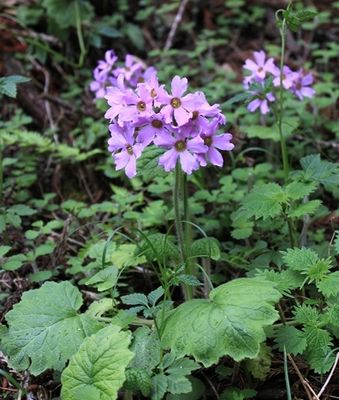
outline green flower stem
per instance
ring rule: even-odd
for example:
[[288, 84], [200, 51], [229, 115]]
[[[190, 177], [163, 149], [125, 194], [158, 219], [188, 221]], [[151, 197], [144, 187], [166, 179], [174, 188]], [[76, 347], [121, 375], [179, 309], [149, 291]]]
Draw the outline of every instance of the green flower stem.
[[[276, 117], [279, 131], [281, 152], [284, 174], [285, 183], [287, 182], [289, 174], [290, 167], [289, 166], [288, 154], [285, 137], [284, 138], [282, 125], [283, 121], [284, 107], [284, 99], [283, 76], [283, 71], [285, 55], [286, 37], [286, 20], [284, 16], [281, 21], [281, 25], [279, 29], [281, 38], [281, 44], [280, 67], [280, 84], [278, 93], [279, 97], [277, 112]], [[296, 244], [295, 236], [294, 234], [295, 230], [292, 222], [290, 218], [286, 216], [286, 221], [287, 221], [291, 245], [293, 248]], [[277, 20], [278, 18], [279, 12], [277, 12]]]
[[0, 139], [0, 209], [2, 208], [3, 204], [3, 143], [1, 137]]
[[289, 173], [289, 165], [287, 148], [285, 139], [283, 133], [282, 124], [283, 120], [284, 104], [284, 99], [283, 76], [283, 70], [285, 54], [285, 45], [286, 25], [286, 21], [283, 17], [281, 28], [280, 26], [281, 46], [280, 69], [280, 79], [279, 96], [278, 119], [278, 124], [280, 139], [281, 151], [284, 173], [285, 181], [287, 181]]
[[[181, 265], [185, 265], [186, 273], [187, 271], [187, 258], [185, 242], [185, 238], [181, 215], [181, 204], [183, 208], [183, 214], [188, 213], [188, 202], [187, 189], [184, 187], [188, 185], [184, 178], [179, 162], [177, 163], [175, 169], [175, 178], [173, 198], [175, 226], [181, 261]], [[187, 285], [183, 285], [185, 298], [187, 301], [193, 297], [193, 292], [191, 287]]]
[[80, 13], [79, 4], [77, 0], [75, 1], [76, 21], [76, 29], [78, 41], [80, 49], [80, 52], [78, 64], [78, 68], [80, 68], [83, 66], [84, 60], [85, 57], [87, 52], [86, 49], [83, 36], [81, 24], [81, 17]]
[[186, 258], [184, 238], [183, 227], [182, 223], [180, 207], [181, 199], [182, 175], [181, 167], [179, 163], [177, 163], [175, 169], [174, 197], [173, 198], [174, 208], [175, 226], [177, 237], [178, 243], [181, 259], [182, 264], [185, 263]]
[[[190, 249], [192, 242], [192, 225], [189, 223], [190, 219], [190, 215], [188, 203], [188, 190], [187, 175], [183, 173], [183, 181], [182, 185], [183, 197], [183, 220], [185, 223], [184, 228], [184, 232], [185, 250]], [[186, 253], [186, 273], [193, 276], [193, 270], [192, 259], [188, 257]], [[195, 288], [191, 287], [192, 293], [194, 293], [194, 289]]]

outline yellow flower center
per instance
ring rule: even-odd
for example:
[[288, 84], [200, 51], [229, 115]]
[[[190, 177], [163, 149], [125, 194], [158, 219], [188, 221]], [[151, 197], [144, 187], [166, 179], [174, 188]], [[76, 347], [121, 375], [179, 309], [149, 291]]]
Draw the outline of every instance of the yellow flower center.
[[175, 148], [178, 152], [182, 152], [182, 151], [186, 150], [186, 145], [185, 141], [181, 140], [179, 142], [178, 140], [175, 144]]
[[150, 94], [152, 98], [154, 98], [158, 95], [157, 94], [154, 88], [152, 88]]
[[153, 127], [158, 129], [162, 128], [163, 124], [161, 120], [156, 120], [156, 119], [152, 121], [151, 124]]
[[179, 98], [175, 97], [176, 98], [172, 98], [170, 103], [173, 108], [179, 108], [181, 105], [181, 100]]
[[213, 141], [212, 137], [210, 136], [206, 136], [202, 139], [204, 140], [204, 144], [209, 147], [212, 145]]
[[141, 101], [140, 100], [137, 104], [137, 109], [140, 111], [144, 111], [146, 110], [146, 106], [145, 102]]
[[133, 155], [133, 149], [131, 145], [128, 145], [126, 148], [127, 152], [129, 155]]
[[197, 111], [193, 111], [192, 116], [192, 120], [196, 120], [199, 116], [199, 112]]

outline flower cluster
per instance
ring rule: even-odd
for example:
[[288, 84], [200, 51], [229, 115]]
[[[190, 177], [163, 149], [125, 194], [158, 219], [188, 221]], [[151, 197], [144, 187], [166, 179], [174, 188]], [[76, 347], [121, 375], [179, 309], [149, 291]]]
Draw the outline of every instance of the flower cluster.
[[263, 50], [253, 53], [254, 60], [250, 59], [246, 60], [243, 68], [250, 73], [246, 76], [243, 83], [245, 88], [252, 96], [252, 101], [250, 101], [247, 108], [251, 113], [259, 109], [262, 114], [266, 114], [270, 111], [269, 106], [269, 102], [274, 102], [276, 98], [273, 92], [275, 87], [280, 87], [281, 82], [284, 89], [289, 91], [295, 95], [299, 100], [303, 100], [305, 97], [310, 98], [314, 96], [315, 91], [311, 86], [314, 80], [311, 73], [306, 74], [303, 70], [293, 71], [287, 66], [283, 67], [282, 76], [281, 78], [280, 70], [274, 63], [273, 58], [267, 58]]
[[108, 50], [105, 54], [105, 59], [99, 61], [97, 67], [94, 69], [93, 74], [94, 79], [90, 85], [90, 90], [95, 93], [95, 98], [103, 98], [106, 96], [108, 87], [117, 85], [117, 79], [119, 76], [123, 76], [124, 83], [130, 87], [135, 88], [139, 82], [142, 82], [152, 75], [156, 70], [152, 67], [146, 67], [142, 61], [133, 55], [127, 54], [123, 65], [118, 65], [118, 58], [113, 50]]
[[152, 145], [164, 149], [164, 153], [159, 158], [159, 164], [167, 171], [173, 170], [179, 161], [183, 171], [189, 174], [208, 163], [221, 167], [223, 163], [223, 158], [219, 150], [232, 150], [234, 146], [231, 142], [232, 137], [231, 133], [218, 134], [218, 127], [227, 121], [217, 104], [210, 105], [201, 91], [186, 94], [188, 83], [187, 79], [176, 76], [172, 79], [170, 93], [159, 82], [155, 71], [149, 71], [133, 90], [132, 85], [127, 86], [126, 72], [123, 70], [117, 77], [113, 85], [107, 88], [105, 97], [110, 107], [104, 117], [110, 120], [109, 128], [111, 136], [108, 142], [108, 150], [112, 153], [117, 170], [124, 169], [127, 176], [132, 179], [136, 174], [136, 161], [147, 146]]

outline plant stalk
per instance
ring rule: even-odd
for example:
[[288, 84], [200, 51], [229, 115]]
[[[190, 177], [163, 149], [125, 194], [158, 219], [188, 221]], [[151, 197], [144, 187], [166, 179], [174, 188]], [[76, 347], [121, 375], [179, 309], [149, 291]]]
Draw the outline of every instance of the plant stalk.
[[75, 1], [76, 21], [76, 29], [78, 41], [80, 49], [80, 52], [78, 64], [78, 68], [80, 68], [83, 66], [84, 60], [85, 57], [87, 52], [86, 49], [83, 36], [81, 24], [81, 18], [79, 4], [77, 0]]
[[[285, 55], [286, 39], [286, 20], [283, 16], [280, 29], [281, 43], [280, 68], [280, 75], [279, 98], [279, 102], [277, 116], [277, 122], [279, 131], [281, 152], [284, 174], [284, 179], [286, 184], [287, 182], [290, 168], [289, 165], [288, 153], [285, 138], [283, 134], [283, 126], [282, 128], [284, 109], [284, 95], [283, 80], [284, 76], [283, 71]], [[294, 228], [293, 223], [290, 218], [286, 216], [286, 221], [287, 221], [291, 245], [293, 248], [296, 244], [294, 233]]]
[[[175, 178], [173, 198], [174, 210], [174, 219], [177, 238], [180, 254], [181, 261], [181, 265], [185, 265], [185, 272], [187, 272], [187, 258], [185, 242], [185, 238], [183, 226], [182, 221], [181, 204], [185, 215], [187, 212], [187, 206], [188, 202], [187, 193], [187, 189], [185, 189], [185, 183], [184, 178], [179, 162], [177, 162], [175, 169]], [[185, 299], [187, 300], [191, 299], [193, 295], [192, 288], [187, 285], [183, 285]]]
[[4, 196], [3, 195], [3, 143], [1, 137], [0, 140], [0, 211], [2, 208], [3, 204], [3, 200]]
[[285, 182], [287, 181], [289, 173], [289, 165], [287, 148], [285, 138], [283, 134], [282, 121], [283, 123], [284, 101], [283, 74], [284, 61], [285, 55], [285, 45], [286, 25], [286, 21], [283, 17], [281, 28], [280, 26], [281, 46], [280, 69], [280, 79], [279, 96], [278, 119], [278, 126], [280, 138], [281, 153], [282, 157], [283, 166]]

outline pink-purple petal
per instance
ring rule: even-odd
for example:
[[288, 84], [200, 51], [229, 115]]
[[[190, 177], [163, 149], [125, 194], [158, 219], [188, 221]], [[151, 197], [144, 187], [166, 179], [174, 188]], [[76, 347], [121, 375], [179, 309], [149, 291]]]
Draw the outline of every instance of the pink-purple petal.
[[214, 165], [221, 167], [223, 166], [223, 158], [220, 152], [216, 149], [212, 147], [210, 147], [207, 154], [208, 160]]
[[159, 159], [159, 165], [163, 166], [163, 167], [167, 173], [168, 172], [173, 169], [174, 169], [176, 164], [179, 153], [173, 148], [164, 153]]
[[179, 153], [180, 161], [181, 166], [184, 172], [185, 172], [189, 175], [196, 169], [198, 168], [198, 164], [197, 157], [191, 154], [189, 151], [185, 150], [185, 151]]

